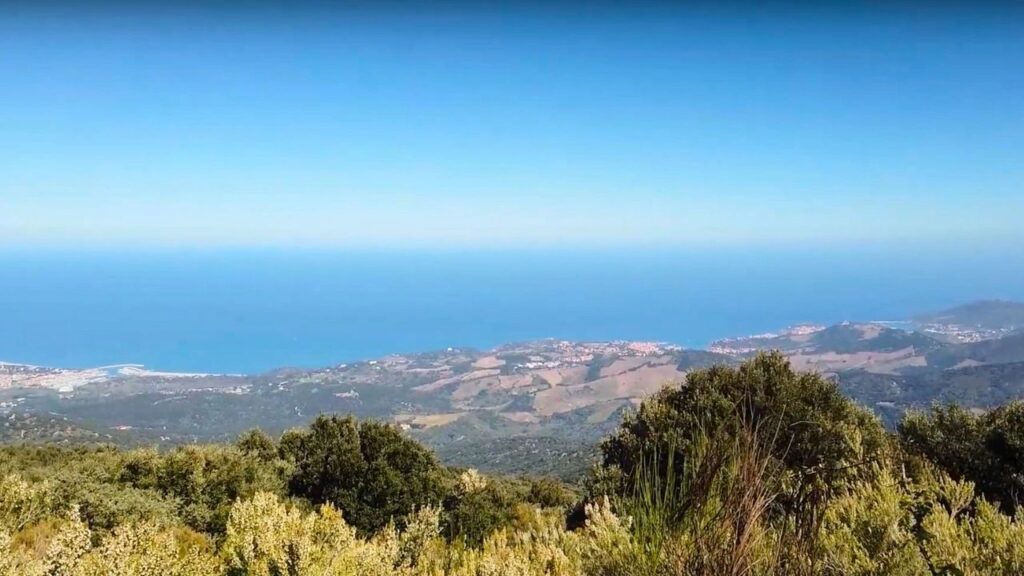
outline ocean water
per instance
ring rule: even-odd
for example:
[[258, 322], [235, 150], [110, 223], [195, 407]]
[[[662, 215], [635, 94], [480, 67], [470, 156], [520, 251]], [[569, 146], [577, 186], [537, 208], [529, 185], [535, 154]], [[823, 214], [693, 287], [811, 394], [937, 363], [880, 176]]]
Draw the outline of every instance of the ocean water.
[[717, 338], [769, 331], [800, 322], [830, 323], [845, 320], [890, 320], [979, 298], [1024, 299], [1024, 257], [1010, 249], [924, 248], [894, 250], [882, 246], [859, 249], [535, 251], [200, 251], [70, 252], [14, 250], [0, 252], [0, 360], [71, 368], [136, 362], [160, 370], [237, 373], [254, 373], [285, 366], [316, 367], [399, 352], [429, 351], [451, 346], [489, 347], [507, 342], [542, 338], [659, 340], [698, 348]]

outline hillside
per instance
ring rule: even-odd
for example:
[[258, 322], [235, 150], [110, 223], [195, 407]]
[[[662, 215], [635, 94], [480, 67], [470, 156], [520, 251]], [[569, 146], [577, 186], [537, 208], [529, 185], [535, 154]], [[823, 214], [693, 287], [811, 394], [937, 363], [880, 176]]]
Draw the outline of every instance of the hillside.
[[687, 370], [728, 361], [728, 357], [702, 351], [684, 351], [675, 346], [638, 342], [581, 343], [542, 341], [504, 346], [491, 350], [451, 349], [432, 353], [392, 356], [309, 371], [289, 369], [258, 376], [213, 376], [156, 374], [135, 369], [113, 371], [100, 378], [94, 370], [82, 371], [78, 382], [74, 371], [48, 371], [46, 379], [39, 377], [0, 390], [0, 401], [8, 412], [52, 413], [95, 429], [116, 430], [155, 442], [168, 443], [230, 439], [248, 428], [259, 427], [276, 432], [302, 425], [320, 413], [348, 413], [364, 418], [388, 419], [458, 462], [490, 452], [509, 453], [508, 460], [496, 459], [493, 464], [515, 470], [524, 461], [543, 459], [557, 463], [559, 454], [574, 454], [590, 448], [596, 438], [618, 424], [621, 413], [666, 384], [683, 382]]
[[276, 433], [305, 423], [322, 413], [341, 413], [392, 421], [452, 462], [516, 471], [543, 463], [554, 472], [576, 473], [562, 456], [583, 453], [619, 422], [623, 413], [663, 386], [683, 384], [688, 371], [715, 364], [736, 364], [761, 350], [782, 350], [795, 369], [815, 371], [836, 378], [847, 395], [875, 411], [892, 425], [906, 409], [930, 405], [934, 401], [954, 401], [982, 409], [1024, 395], [1024, 333], [962, 341], [929, 331], [903, 329], [880, 323], [846, 323], [829, 326], [799, 326], [776, 333], [720, 340], [705, 350], [689, 350], [667, 344], [647, 342], [576, 342], [549, 340], [505, 345], [489, 350], [453, 348], [429, 353], [396, 355], [312, 370], [284, 369], [252, 376], [159, 373], [135, 366], [72, 370], [0, 364], [0, 412], [40, 422], [39, 430], [4, 434], [4, 440], [129, 441], [168, 444], [229, 439], [254, 426]]
[[1016, 399], [1024, 398], [1024, 362], [984, 365], [937, 371], [928, 371], [904, 375], [890, 375], [874, 374], [863, 371], [853, 371], [842, 374], [839, 378], [840, 389], [849, 396], [879, 414], [887, 424], [894, 425], [906, 409], [925, 409], [937, 403], [955, 403], [969, 408], [986, 409]]

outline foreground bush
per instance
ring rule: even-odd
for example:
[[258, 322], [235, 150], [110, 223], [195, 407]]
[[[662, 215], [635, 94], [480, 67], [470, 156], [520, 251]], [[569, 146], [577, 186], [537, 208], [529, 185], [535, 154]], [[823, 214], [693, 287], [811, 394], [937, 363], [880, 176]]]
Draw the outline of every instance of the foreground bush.
[[822, 573], [839, 575], [877, 574], [916, 575], [947, 574], [1009, 575], [1024, 573], [1024, 524], [1000, 513], [991, 503], [973, 498], [974, 487], [969, 483], [953, 481], [942, 474], [923, 483], [902, 483], [884, 470], [873, 481], [858, 485], [832, 503], [827, 511], [820, 539], [822, 554]]
[[[694, 504], [671, 522], [664, 514], [675, 506], [663, 497], [680, 491], [641, 494], [629, 504], [630, 515], [614, 512], [611, 500], [601, 498], [588, 506], [586, 526], [576, 531], [567, 531], [560, 515], [535, 509], [517, 529], [499, 528], [474, 548], [442, 538], [440, 510], [426, 507], [405, 518], [403, 531], [391, 525], [365, 539], [329, 504], [309, 512], [270, 493], [259, 493], [232, 506], [225, 536], [216, 549], [208, 539], [187, 530], [145, 523], [121, 526], [98, 540], [73, 509], [40, 546], [30, 546], [21, 538], [0, 530], [0, 576], [369, 576], [460, 575], [465, 576], [618, 575], [627, 576], [740, 574], [909, 575], [948, 574], [1007, 575], [1024, 573], [1024, 526], [985, 501], [973, 498], [973, 486], [941, 476], [927, 485], [907, 484], [883, 471], [875, 480], [854, 484], [827, 506], [821, 532], [812, 541], [796, 545], [788, 539], [785, 522], [770, 521], [761, 514], [769, 494], [756, 493], [760, 480], [749, 475], [750, 453], [736, 458], [714, 482], [707, 501]], [[693, 477], [680, 483], [693, 489]], [[755, 494], [741, 488], [753, 485]]]
[[93, 544], [91, 531], [79, 516], [77, 510], [73, 510], [62, 521], [41, 552], [33, 554], [32, 550], [14, 544], [8, 533], [0, 531], [0, 576], [208, 576], [222, 573], [221, 561], [211, 552], [205, 538], [181, 529], [161, 528], [149, 523], [121, 526], [101, 540], [99, 544]]

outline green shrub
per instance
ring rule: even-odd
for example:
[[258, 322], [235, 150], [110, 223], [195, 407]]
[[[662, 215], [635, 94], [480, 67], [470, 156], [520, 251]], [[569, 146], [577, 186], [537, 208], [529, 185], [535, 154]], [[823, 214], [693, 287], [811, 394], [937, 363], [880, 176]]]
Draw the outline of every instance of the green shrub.
[[321, 416], [312, 423], [308, 432], [298, 435], [293, 434], [288, 443], [294, 462], [294, 472], [289, 484], [290, 492], [315, 504], [331, 503], [343, 510], [348, 521], [364, 533], [376, 532], [392, 521], [401, 522], [404, 517], [420, 507], [439, 504], [443, 497], [442, 469], [432, 453], [391, 425], [375, 422], [357, 423], [352, 417]]
[[785, 358], [777, 353], [761, 354], [737, 368], [718, 366], [689, 373], [685, 384], [665, 389], [643, 403], [637, 412], [627, 415], [617, 432], [602, 443], [602, 468], [592, 482], [591, 491], [621, 493], [630, 489], [634, 475], [645, 458], [654, 451], [663, 456], [663, 464], [672, 461], [677, 476], [683, 472], [690, 454], [704, 434], [711, 434], [722, 442], [745, 433], [752, 433], [763, 451], [782, 466], [788, 475], [775, 503], [787, 512], [797, 513], [802, 523], [813, 523], [830, 495], [850, 484], [870, 475], [871, 463], [887, 458], [889, 439], [878, 420], [843, 396], [834, 384], [818, 375], [794, 372]]
[[925, 413], [910, 413], [899, 425], [898, 432], [900, 444], [909, 453], [919, 455], [938, 466], [955, 479], [968, 480], [976, 486], [978, 493], [1000, 504], [1006, 512], [1011, 512], [1024, 501], [1024, 402], [1017, 401], [979, 415], [956, 406], [938, 406]]

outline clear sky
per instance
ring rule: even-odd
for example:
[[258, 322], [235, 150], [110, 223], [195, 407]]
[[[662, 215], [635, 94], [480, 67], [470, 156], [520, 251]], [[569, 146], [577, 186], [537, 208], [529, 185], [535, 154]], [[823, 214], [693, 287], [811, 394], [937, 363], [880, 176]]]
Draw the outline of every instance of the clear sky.
[[0, 247], [479, 246], [676, 245], [933, 241], [1024, 242], [1024, 11], [991, 4], [830, 9], [614, 7], [556, 4], [484, 9], [455, 3], [432, 9], [370, 2], [360, 9], [249, 7], [139, 9], [110, 5], [89, 11], [62, 5], [3, 4], [0, 20]]

